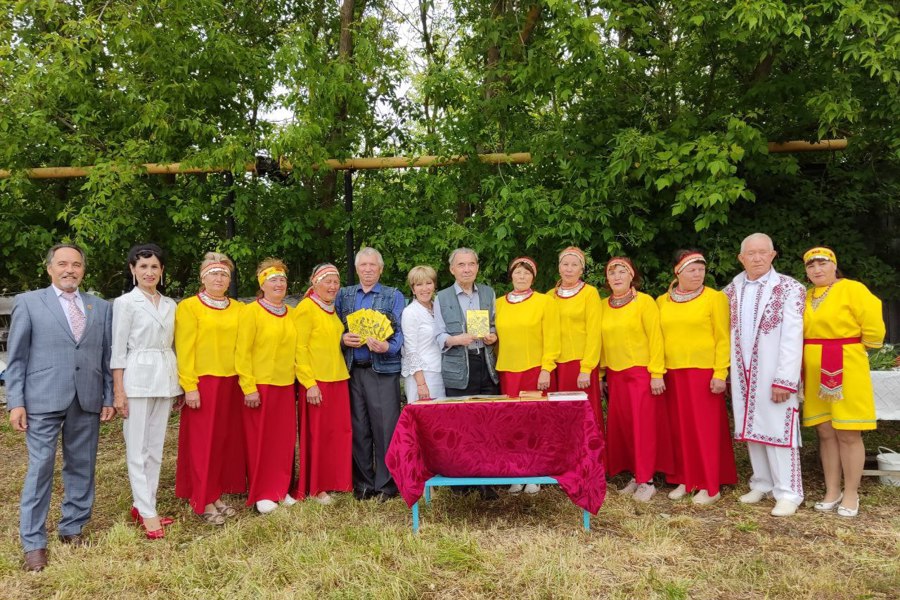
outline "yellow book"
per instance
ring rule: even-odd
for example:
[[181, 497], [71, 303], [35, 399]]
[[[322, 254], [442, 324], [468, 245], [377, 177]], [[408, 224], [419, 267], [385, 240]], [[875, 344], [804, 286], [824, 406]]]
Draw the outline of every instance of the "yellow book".
[[484, 338], [490, 334], [489, 315], [489, 310], [479, 310], [469, 309], [466, 314], [467, 328], [467, 332], [477, 338]]
[[347, 316], [347, 321], [349, 332], [356, 334], [365, 339], [370, 337], [380, 341], [385, 341], [393, 334], [393, 330], [389, 320], [385, 315], [377, 311], [370, 309], [362, 309], [352, 313]]

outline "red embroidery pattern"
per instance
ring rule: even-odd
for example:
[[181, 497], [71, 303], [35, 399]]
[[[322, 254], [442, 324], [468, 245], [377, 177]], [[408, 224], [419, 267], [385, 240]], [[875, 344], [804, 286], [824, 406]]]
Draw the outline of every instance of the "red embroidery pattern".
[[[781, 436], [774, 436], [763, 433], [758, 433], [753, 430], [754, 418], [757, 407], [759, 338], [761, 334], [768, 334], [782, 324], [784, 308], [790, 292], [800, 290], [803, 294], [803, 302], [799, 304], [801, 315], [805, 304], [805, 292], [799, 282], [779, 274], [779, 280], [773, 289], [769, 302], [764, 310], [753, 346], [748, 369], [738, 368], [738, 380], [741, 396], [745, 401], [745, 412], [742, 432], [735, 424], [735, 439], [742, 441], [753, 441], [783, 447], [792, 446], [793, 424], [794, 409], [786, 409]], [[742, 368], [745, 363], [742, 352], [740, 318], [737, 310], [736, 289], [733, 282], [726, 286], [723, 291], [729, 299], [731, 321], [733, 333], [733, 346], [736, 356], [735, 364]], [[798, 390], [798, 383], [776, 378], [772, 383], [793, 390]], [[755, 311], [757, 310], [764, 286], [758, 286]]]
[[791, 490], [801, 497], [804, 497], [800, 464], [799, 452], [799, 448], [792, 448], [791, 455]]

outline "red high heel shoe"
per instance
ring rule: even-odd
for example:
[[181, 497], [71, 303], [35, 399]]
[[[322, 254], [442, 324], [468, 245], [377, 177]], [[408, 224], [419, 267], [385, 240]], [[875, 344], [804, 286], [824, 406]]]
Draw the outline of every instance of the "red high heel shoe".
[[165, 536], [165, 530], [161, 527], [156, 530], [147, 530], [145, 525], [144, 530], [146, 538], [150, 540], [163, 539]]
[[[132, 519], [135, 523], [143, 525], [143, 519], [140, 515], [138, 510], [136, 507], [132, 507], [131, 511], [131, 515]], [[169, 517], [159, 516], [161, 526], [166, 526], [171, 525], [175, 520]]]

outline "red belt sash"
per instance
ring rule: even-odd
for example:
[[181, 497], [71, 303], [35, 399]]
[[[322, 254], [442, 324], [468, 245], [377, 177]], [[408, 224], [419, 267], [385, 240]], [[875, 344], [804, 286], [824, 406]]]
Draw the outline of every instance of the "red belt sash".
[[828, 339], [816, 338], [804, 338], [804, 345], [818, 345], [822, 346], [821, 369], [819, 391], [819, 397], [824, 400], [837, 401], [843, 398], [842, 386], [843, 380], [843, 346], [851, 344], [857, 344], [862, 342], [861, 337], [851, 338]]

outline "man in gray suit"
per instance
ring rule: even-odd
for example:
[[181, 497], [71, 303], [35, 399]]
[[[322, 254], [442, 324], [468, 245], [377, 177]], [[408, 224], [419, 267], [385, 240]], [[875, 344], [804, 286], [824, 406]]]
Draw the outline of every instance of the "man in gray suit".
[[50, 504], [57, 440], [62, 432], [64, 495], [57, 532], [61, 543], [82, 545], [81, 529], [90, 518], [94, 497], [94, 477], [100, 421], [108, 421], [114, 416], [112, 382], [110, 367], [112, 310], [110, 303], [78, 290], [85, 272], [84, 252], [75, 245], [61, 244], [49, 249], [46, 262], [52, 285], [44, 289], [20, 294], [15, 298], [8, 343], [7, 396], [10, 422], [14, 430], [25, 432], [29, 462], [21, 497], [20, 514], [20, 535], [25, 553], [25, 570], [40, 571], [47, 565], [47, 546], [46, 521]]

